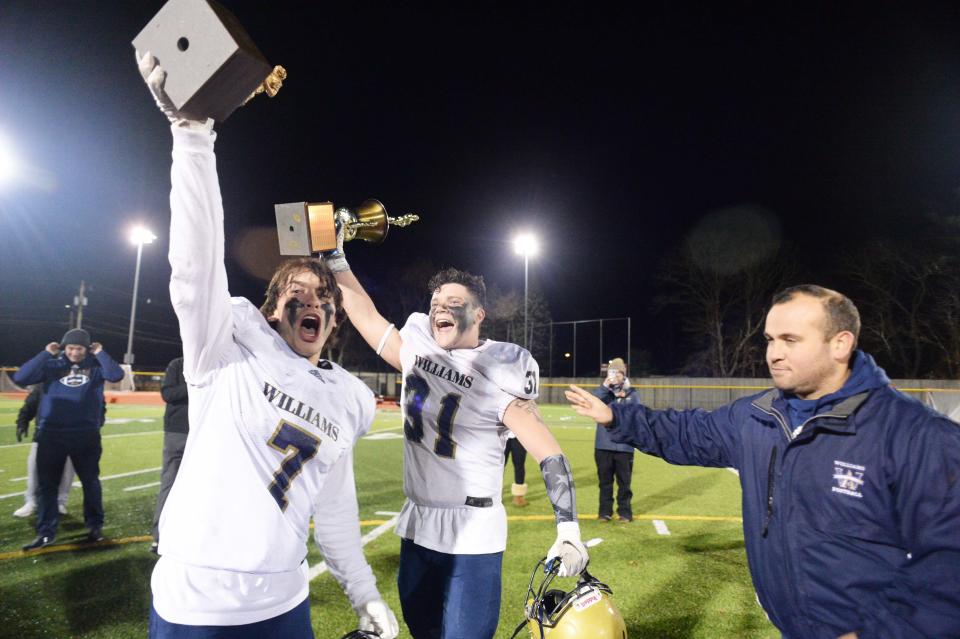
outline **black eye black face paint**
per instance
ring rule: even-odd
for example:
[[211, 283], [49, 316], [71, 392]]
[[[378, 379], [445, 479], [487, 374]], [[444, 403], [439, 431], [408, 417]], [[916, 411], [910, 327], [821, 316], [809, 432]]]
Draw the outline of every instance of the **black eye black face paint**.
[[292, 298], [284, 305], [288, 313], [287, 319], [291, 327], [295, 327], [299, 310], [305, 306], [296, 298]]
[[465, 305], [461, 306], [453, 306], [447, 307], [448, 312], [451, 314], [459, 332], [466, 332], [473, 324], [473, 316], [470, 305]]
[[334, 306], [330, 303], [323, 303], [320, 307], [324, 314], [324, 326], [326, 327], [330, 325], [331, 318], [335, 313]]

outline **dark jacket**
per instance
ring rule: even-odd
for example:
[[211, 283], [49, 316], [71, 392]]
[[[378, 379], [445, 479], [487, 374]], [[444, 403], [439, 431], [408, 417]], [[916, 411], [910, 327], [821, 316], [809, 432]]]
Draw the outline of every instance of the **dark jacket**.
[[183, 373], [183, 358], [181, 357], [173, 360], [169, 363], [164, 376], [161, 389], [161, 395], [166, 404], [164, 416], [164, 432], [186, 433], [189, 431], [188, 414], [188, 396], [187, 385]]
[[[18, 413], [16, 420], [16, 427], [18, 435], [18, 441], [20, 441], [21, 433], [24, 437], [28, 432], [29, 428], [29, 424], [37, 415], [41, 398], [43, 393], [43, 386], [38, 384], [32, 387]], [[34, 441], [36, 441], [36, 429], [34, 435]]]
[[831, 639], [853, 630], [862, 638], [960, 637], [960, 426], [888, 385], [890, 381], [869, 355], [856, 351], [850, 378], [840, 391], [822, 399], [795, 439], [791, 434], [783, 392], [771, 389], [716, 410], [654, 411], [643, 406], [614, 405], [613, 438], [677, 464], [737, 468], [741, 481], [743, 524], [748, 562], [760, 603], [784, 636], [793, 639]]
[[[624, 397], [617, 397], [615, 393], [608, 387], [602, 384], [594, 390], [593, 394], [599, 398], [606, 404], [639, 404], [640, 400], [639, 393], [633, 388], [628, 386], [626, 391]], [[595, 442], [595, 449], [611, 451], [632, 453], [634, 449], [630, 444], [618, 443], [613, 440], [608, 429], [603, 427], [598, 424], [596, 429]]]
[[88, 354], [82, 362], [75, 365], [62, 354], [56, 357], [44, 350], [23, 365], [13, 376], [14, 382], [21, 386], [42, 383], [43, 393], [38, 410], [37, 429], [64, 430], [78, 430], [99, 429], [102, 425], [105, 405], [103, 391], [104, 381], [116, 382], [123, 379], [124, 371], [103, 349], [96, 356]]

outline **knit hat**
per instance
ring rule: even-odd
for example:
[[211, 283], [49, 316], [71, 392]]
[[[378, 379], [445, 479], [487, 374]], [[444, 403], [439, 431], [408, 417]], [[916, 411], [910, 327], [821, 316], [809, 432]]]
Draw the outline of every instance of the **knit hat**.
[[609, 361], [608, 366], [608, 370], [612, 370], [622, 372], [620, 373], [626, 374], [626, 367], [625, 363], [623, 359], [618, 357], [613, 359]]
[[61, 346], [64, 347], [68, 345], [78, 345], [89, 349], [91, 342], [90, 334], [85, 330], [80, 328], [76, 328], [67, 331], [64, 335], [61, 341]]

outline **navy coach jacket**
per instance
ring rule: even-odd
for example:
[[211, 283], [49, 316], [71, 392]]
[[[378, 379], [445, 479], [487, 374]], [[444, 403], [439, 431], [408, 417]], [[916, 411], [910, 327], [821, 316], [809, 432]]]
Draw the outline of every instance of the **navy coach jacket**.
[[715, 410], [656, 411], [641, 405], [614, 404], [611, 437], [674, 464], [736, 468], [739, 472], [742, 491], [743, 528], [749, 567], [760, 602], [773, 624], [789, 639], [835, 639], [846, 632], [857, 631], [860, 639], [960, 638], [960, 426], [917, 401], [893, 389], [886, 376], [869, 355], [856, 350], [851, 376], [841, 390], [818, 400], [815, 415], [793, 429], [788, 419], [784, 394], [774, 388]]
[[123, 379], [124, 371], [103, 349], [96, 355], [89, 354], [78, 364], [74, 364], [62, 354], [56, 357], [44, 350], [23, 365], [13, 376], [13, 382], [22, 385], [43, 383], [44, 393], [40, 402], [37, 423], [37, 431], [44, 429], [63, 431], [99, 429], [103, 425], [104, 411], [104, 381], [116, 382]]

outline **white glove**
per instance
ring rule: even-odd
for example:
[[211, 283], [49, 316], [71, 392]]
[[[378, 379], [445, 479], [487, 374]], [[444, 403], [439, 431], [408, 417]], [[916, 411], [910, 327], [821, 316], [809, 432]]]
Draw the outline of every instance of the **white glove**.
[[359, 629], [376, 633], [383, 639], [395, 639], [399, 632], [399, 625], [393, 612], [382, 599], [375, 599], [364, 604], [358, 612], [359, 620]]
[[589, 560], [587, 549], [581, 541], [578, 522], [562, 522], [557, 525], [557, 539], [548, 551], [546, 564], [550, 565], [552, 559], [559, 558], [561, 565], [557, 573], [559, 577], [575, 576], [580, 574], [586, 567]]
[[159, 109], [167, 117], [171, 124], [180, 127], [210, 131], [214, 123], [212, 119], [201, 121], [189, 119], [178, 111], [164, 90], [166, 71], [157, 63], [157, 59], [148, 51], [141, 55], [135, 51], [135, 55], [140, 73], [151, 92]]

